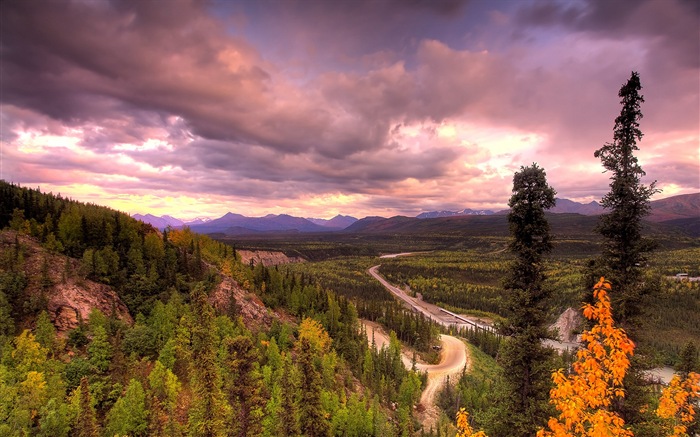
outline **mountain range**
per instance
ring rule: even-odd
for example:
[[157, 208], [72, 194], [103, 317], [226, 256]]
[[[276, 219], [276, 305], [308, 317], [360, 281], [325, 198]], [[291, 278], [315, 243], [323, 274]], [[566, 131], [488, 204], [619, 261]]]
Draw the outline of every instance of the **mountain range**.
[[169, 215], [155, 216], [149, 213], [144, 215], [138, 214], [134, 214], [132, 217], [143, 222], [150, 224], [156, 228], [162, 230], [168, 227], [179, 228], [186, 225], [189, 226], [203, 224], [211, 220], [211, 219], [204, 217], [198, 217], [192, 220], [184, 221], [176, 218]]
[[[434, 219], [459, 218], [465, 216], [478, 216], [505, 215], [507, 210], [495, 212], [490, 210], [473, 210], [468, 208], [456, 211], [433, 211], [421, 213], [416, 218], [399, 216], [388, 219], [383, 217], [366, 217], [360, 220], [352, 216], [338, 215], [331, 219], [304, 218], [283, 214], [276, 215], [270, 214], [263, 217], [248, 217], [230, 212], [217, 219], [198, 218], [190, 221], [183, 221], [168, 215], [159, 217], [149, 214], [134, 214], [133, 217], [160, 229], [164, 229], [169, 226], [175, 228], [188, 226], [195, 232], [207, 234], [219, 233], [229, 235], [239, 235], [278, 232], [329, 232], [336, 231], [357, 232], [373, 230], [420, 227], [428, 226], [419, 222]], [[700, 193], [674, 196], [650, 202], [651, 212], [647, 220], [653, 222], [665, 222], [688, 231], [692, 234], [700, 233]], [[605, 209], [597, 202], [583, 203], [558, 198], [556, 206], [548, 212], [559, 214], [577, 214], [585, 216], [594, 216], [604, 213]]]

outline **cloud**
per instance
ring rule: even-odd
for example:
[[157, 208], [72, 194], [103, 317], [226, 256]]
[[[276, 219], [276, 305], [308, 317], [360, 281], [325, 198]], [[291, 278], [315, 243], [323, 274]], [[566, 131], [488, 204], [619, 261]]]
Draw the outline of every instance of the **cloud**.
[[[304, 202], [323, 211], [349, 205], [369, 211], [420, 211], [428, 208], [503, 207], [509, 195], [513, 171], [538, 161], [562, 197], [604, 193], [608, 183], [592, 153], [612, 137], [612, 125], [620, 107], [616, 93], [633, 68], [640, 72], [644, 88], [642, 162], [649, 175], [683, 192], [698, 188], [697, 172], [683, 162], [697, 163], [699, 104], [697, 48], [698, 8], [685, 1], [604, 2], [600, 1], [564, 2], [399, 1], [307, 2], [296, 1], [227, 3], [181, 0], [170, 2], [166, 11], [159, 2], [121, 1], [55, 3], [9, 2], [2, 3], [2, 132], [4, 174], [21, 183], [92, 184], [101, 192], [142, 196], [179, 194], [186, 205], [209, 194], [221, 208], [226, 199], [258, 209], [303, 208]], [[319, 208], [319, 201], [336, 202]]]

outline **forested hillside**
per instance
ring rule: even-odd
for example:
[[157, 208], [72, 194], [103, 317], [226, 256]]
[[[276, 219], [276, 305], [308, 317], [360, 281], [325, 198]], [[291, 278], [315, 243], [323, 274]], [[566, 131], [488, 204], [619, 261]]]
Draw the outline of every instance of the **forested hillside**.
[[[233, 248], [186, 230], [162, 233], [117, 211], [1, 182], [0, 223], [4, 237], [0, 262], [0, 435], [85, 436], [141, 435], [240, 436], [279, 435], [408, 435], [420, 428], [412, 413], [421, 391], [422, 376], [405, 368], [401, 361], [401, 346], [395, 338], [387, 349], [370, 348], [358, 322], [357, 309], [349, 300], [319, 286], [306, 274], [241, 264]], [[110, 310], [92, 308], [85, 318], [77, 311], [77, 325], [71, 329], [56, 331], [57, 312], [48, 304], [66, 283], [88, 295], [94, 292], [92, 283], [114, 297]], [[375, 316], [406, 326], [402, 317], [390, 312]], [[129, 313], [119, 314], [119, 304], [124, 301]]]

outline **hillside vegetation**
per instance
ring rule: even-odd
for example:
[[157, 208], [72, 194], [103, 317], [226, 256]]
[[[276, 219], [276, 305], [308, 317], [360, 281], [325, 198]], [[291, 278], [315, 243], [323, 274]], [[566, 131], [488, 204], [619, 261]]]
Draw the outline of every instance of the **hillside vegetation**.
[[[421, 393], [422, 376], [403, 367], [398, 339], [382, 350], [371, 348], [359, 326], [356, 307], [347, 299], [319, 286], [309, 275], [242, 263], [233, 248], [185, 230], [160, 233], [118, 211], [4, 183], [0, 183], [0, 228], [4, 228], [0, 258], [0, 435], [82, 436], [327, 435], [407, 435], [420, 427], [412, 413]], [[88, 314], [74, 307], [77, 325], [57, 330], [55, 324], [60, 314], [50, 304], [67, 287], [99, 302], [112, 295], [112, 305], [92, 306]], [[398, 325], [417, 320], [402, 312], [381, 314]]]

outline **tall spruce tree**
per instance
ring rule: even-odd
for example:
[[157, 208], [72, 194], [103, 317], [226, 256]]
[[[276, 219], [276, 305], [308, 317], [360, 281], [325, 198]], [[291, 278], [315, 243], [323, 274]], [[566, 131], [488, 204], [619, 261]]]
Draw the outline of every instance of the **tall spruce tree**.
[[302, 434], [309, 437], [325, 437], [330, 435], [330, 425], [326, 417], [321, 400], [322, 390], [322, 378], [314, 362], [314, 358], [317, 353], [307, 337], [303, 337], [299, 340], [298, 361], [298, 366], [301, 373], [300, 384], [299, 388], [301, 392], [300, 412], [300, 422]]
[[645, 174], [634, 155], [639, 149], [637, 143], [643, 135], [639, 127], [639, 121], [642, 117], [640, 106], [644, 99], [638, 92], [642, 89], [638, 72], [632, 72], [630, 78], [621, 88], [618, 95], [621, 99], [622, 110], [615, 120], [613, 143], [607, 143], [595, 152], [593, 156], [600, 158], [605, 170], [611, 172], [610, 191], [604, 196], [601, 203], [609, 212], [601, 216], [597, 231], [606, 239], [600, 263], [604, 271], [595, 273], [597, 277], [603, 275], [612, 282], [616, 292], [612, 297], [612, 303], [616, 311], [616, 317], [622, 326], [628, 329], [627, 320], [639, 314], [641, 300], [645, 292], [645, 288], [642, 283], [642, 271], [647, 259], [647, 255], [654, 247], [653, 242], [642, 237], [642, 218], [650, 212], [650, 197], [658, 192], [653, 181], [648, 187], [639, 182]]
[[227, 352], [226, 362], [227, 368], [227, 378], [224, 384], [226, 394], [233, 411], [228, 428], [229, 436], [254, 437], [262, 434], [262, 422], [264, 414], [265, 400], [262, 394], [263, 383], [259, 368], [259, 354], [250, 336], [240, 335], [234, 338], [228, 338], [223, 342]]
[[286, 437], [296, 437], [300, 435], [301, 431], [299, 421], [298, 383], [296, 374], [290, 354], [284, 354], [283, 359], [282, 382], [281, 405], [279, 428], [279, 434]]
[[226, 435], [225, 417], [229, 416], [230, 407], [227, 403], [221, 388], [221, 375], [217, 360], [216, 332], [214, 322], [214, 311], [208, 301], [203, 283], [198, 283], [191, 292], [192, 310], [194, 320], [191, 336], [191, 354], [192, 360], [190, 378], [193, 396], [193, 402], [189, 414], [189, 437], [221, 437]]
[[88, 377], [82, 377], [80, 381], [80, 389], [79, 408], [76, 421], [76, 425], [73, 430], [74, 434], [78, 437], [96, 437], [99, 435], [97, 425], [96, 417], [94, 409], [92, 405], [89, 388]]
[[543, 257], [552, 250], [552, 239], [545, 211], [555, 205], [555, 190], [547, 184], [545, 170], [535, 165], [523, 167], [514, 175], [512, 195], [509, 202], [511, 210], [508, 216], [511, 235], [510, 250], [516, 257], [504, 282], [507, 293], [507, 321], [503, 327], [503, 334], [509, 337], [502, 348], [500, 360], [504, 370], [501, 390], [505, 393], [500, 401], [498, 419], [493, 425], [493, 434], [514, 436], [534, 436], [537, 430], [545, 425], [551, 409], [548, 403], [551, 382], [549, 361], [552, 355], [551, 350], [543, 346], [543, 340], [549, 336], [546, 317], [551, 292], [543, 284], [545, 278]]
[[[649, 252], [654, 248], [654, 242], [642, 236], [642, 218], [650, 213], [650, 197], [658, 192], [653, 181], [649, 186], [643, 185], [640, 180], [645, 174], [634, 154], [638, 150], [637, 143], [642, 137], [639, 122], [642, 117], [640, 106], [644, 99], [638, 92], [642, 89], [638, 73], [632, 72], [630, 78], [620, 89], [618, 94], [622, 108], [620, 114], [615, 120], [613, 141], [595, 151], [594, 156], [600, 159], [606, 171], [610, 172], [610, 190], [603, 198], [601, 203], [609, 212], [601, 216], [597, 230], [604, 238], [603, 254], [594, 264], [589, 280], [602, 276], [611, 281], [616, 292], [611, 294], [612, 305], [615, 310], [615, 317], [634, 341], [638, 319], [641, 314], [643, 297], [654, 287], [644, 283], [643, 272]], [[643, 437], [656, 435], [651, 425], [650, 409], [646, 407], [653, 396], [642, 371], [651, 367], [642, 350], [632, 358], [632, 365], [625, 378], [626, 397], [615, 402], [613, 407], [634, 430], [636, 436]]]

